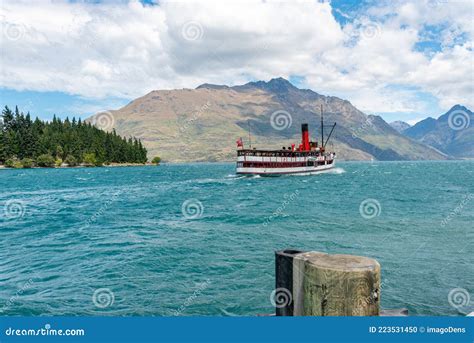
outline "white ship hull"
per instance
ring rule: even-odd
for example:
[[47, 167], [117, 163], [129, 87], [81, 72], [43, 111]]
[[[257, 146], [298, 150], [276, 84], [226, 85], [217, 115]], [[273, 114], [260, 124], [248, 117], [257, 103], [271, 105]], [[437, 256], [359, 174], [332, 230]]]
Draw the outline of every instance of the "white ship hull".
[[236, 167], [236, 173], [242, 175], [253, 175], [270, 176], [287, 175], [291, 174], [306, 175], [311, 175], [323, 172], [329, 170], [335, 166], [335, 160], [330, 164], [313, 166], [297, 167], [291, 167], [287, 168], [283, 167], [274, 168], [248, 167]]
[[[308, 124], [302, 124], [302, 137], [301, 144], [296, 148], [294, 143], [288, 148], [282, 147], [282, 150], [265, 150], [253, 148], [244, 149], [241, 137], [237, 142], [237, 146], [243, 148], [237, 151], [237, 156], [236, 173], [242, 175], [252, 175], [271, 176], [295, 174], [309, 175], [324, 172], [334, 167], [336, 154], [333, 152], [326, 151], [326, 145], [336, 124], [335, 123], [325, 143], [318, 147], [317, 142], [310, 141], [309, 137]], [[323, 127], [324, 129], [323, 121], [321, 121], [321, 142], [324, 142]]]

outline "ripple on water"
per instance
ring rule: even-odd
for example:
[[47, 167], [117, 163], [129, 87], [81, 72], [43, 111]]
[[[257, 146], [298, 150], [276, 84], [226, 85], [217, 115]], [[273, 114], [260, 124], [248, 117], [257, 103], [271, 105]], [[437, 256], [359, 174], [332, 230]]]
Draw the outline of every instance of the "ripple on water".
[[[0, 217], [0, 299], [10, 299], [31, 279], [31, 285], [4, 311], [6, 315], [174, 315], [215, 315], [238, 316], [274, 312], [269, 300], [274, 284], [274, 250], [289, 247], [333, 253], [346, 253], [375, 257], [381, 263], [386, 286], [383, 290], [382, 305], [387, 308], [408, 307], [411, 314], [460, 315], [445, 299], [452, 288], [472, 288], [469, 269], [473, 259], [463, 249], [469, 239], [474, 208], [466, 205], [442, 227], [441, 220], [453, 212], [466, 194], [474, 192], [471, 178], [474, 162], [451, 162], [457, 165], [447, 171], [445, 164], [433, 162], [407, 163], [342, 163], [326, 174], [311, 176], [268, 178], [236, 176], [234, 164], [172, 165], [161, 168], [121, 168], [61, 169], [0, 172], [0, 205], [11, 199], [21, 199], [27, 204], [23, 216], [14, 220]], [[363, 218], [358, 209], [364, 199], [376, 199], [381, 205], [381, 213], [370, 219]], [[99, 309], [92, 300], [95, 290], [107, 288], [115, 295], [113, 305]], [[190, 198], [202, 202], [202, 213], [193, 219], [182, 216], [182, 204]], [[437, 260], [449, 266], [441, 277]], [[287, 197], [298, 191], [296, 198]]]

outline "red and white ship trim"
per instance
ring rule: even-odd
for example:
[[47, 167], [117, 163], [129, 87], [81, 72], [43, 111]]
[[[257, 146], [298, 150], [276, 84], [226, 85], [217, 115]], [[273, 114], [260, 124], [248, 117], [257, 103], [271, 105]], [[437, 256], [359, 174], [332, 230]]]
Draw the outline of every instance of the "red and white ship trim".
[[236, 173], [247, 175], [263, 175], [302, 174], [314, 174], [334, 168], [336, 154], [333, 152], [326, 152], [324, 146], [318, 147], [317, 142], [309, 142], [308, 124], [302, 124], [302, 141], [297, 149], [294, 144], [290, 147], [279, 150], [268, 150], [244, 149], [241, 138], [237, 142], [238, 147], [242, 147], [237, 152], [237, 160]]

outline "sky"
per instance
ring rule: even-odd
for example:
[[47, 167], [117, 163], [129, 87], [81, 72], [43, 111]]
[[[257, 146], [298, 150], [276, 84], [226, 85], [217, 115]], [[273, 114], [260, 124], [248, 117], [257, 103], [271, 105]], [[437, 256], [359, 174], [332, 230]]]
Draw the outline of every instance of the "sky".
[[269, 80], [276, 77], [288, 78], [296, 87], [311, 89], [321, 94], [335, 96], [348, 100], [365, 113], [381, 115], [386, 121], [403, 120], [411, 124], [429, 116], [437, 118], [458, 103], [474, 109], [474, 59], [472, 38], [474, 31], [474, 0], [356, 1], [252, 1], [248, 0], [232, 1], [18, 1], [2, 0], [0, 4], [1, 35], [0, 74], [0, 105], [19, 106], [20, 110], [50, 121], [53, 115], [86, 117], [101, 111], [120, 108], [136, 98], [158, 89], [194, 88], [203, 83], [235, 85], [257, 80]]

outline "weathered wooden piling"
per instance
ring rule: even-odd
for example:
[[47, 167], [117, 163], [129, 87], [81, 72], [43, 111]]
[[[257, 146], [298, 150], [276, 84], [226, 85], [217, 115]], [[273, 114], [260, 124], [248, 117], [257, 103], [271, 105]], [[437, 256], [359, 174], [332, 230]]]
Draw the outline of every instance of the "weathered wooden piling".
[[276, 306], [276, 316], [293, 316], [293, 258], [294, 256], [302, 253], [304, 251], [292, 249], [285, 249], [287, 250], [275, 251], [275, 289], [278, 294], [282, 290], [286, 290], [289, 296], [287, 300], [280, 306]]
[[293, 259], [293, 300], [294, 304], [293, 315], [296, 316], [300, 316], [304, 315], [304, 290], [304, 286], [305, 264], [307, 260], [317, 258], [318, 256], [325, 255], [324, 253], [316, 252], [306, 252], [296, 255]]
[[297, 250], [283, 250], [276, 253], [276, 288], [286, 288], [291, 295], [292, 301], [286, 306], [276, 310], [276, 315], [315, 316], [376, 316], [380, 314], [380, 265], [376, 260], [366, 257], [347, 255], [332, 255], [319, 252], [301, 252]]

